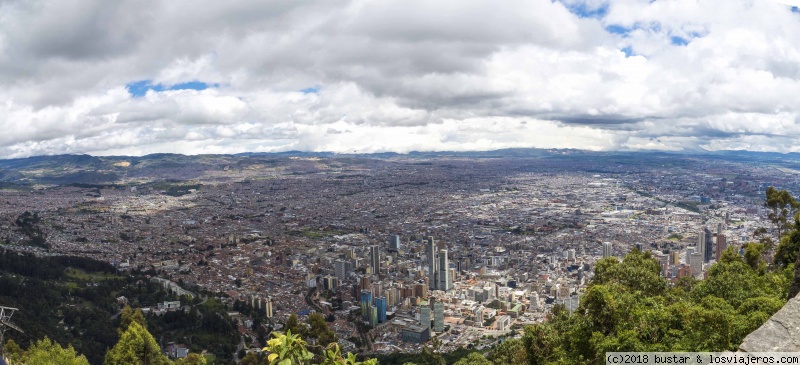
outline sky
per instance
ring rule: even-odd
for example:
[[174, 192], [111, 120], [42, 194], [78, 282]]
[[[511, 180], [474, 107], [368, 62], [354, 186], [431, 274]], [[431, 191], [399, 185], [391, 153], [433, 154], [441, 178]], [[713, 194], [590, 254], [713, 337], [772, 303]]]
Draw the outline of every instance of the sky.
[[594, 150], [735, 150], [800, 152], [800, 0], [500, 0], [350, 0], [191, 1], [183, 0], [0, 0], [0, 159], [54, 154], [137, 155], [165, 152], [191, 154], [288, 151], [328, 151], [346, 153], [489, 150], [507, 148], [574, 148]]

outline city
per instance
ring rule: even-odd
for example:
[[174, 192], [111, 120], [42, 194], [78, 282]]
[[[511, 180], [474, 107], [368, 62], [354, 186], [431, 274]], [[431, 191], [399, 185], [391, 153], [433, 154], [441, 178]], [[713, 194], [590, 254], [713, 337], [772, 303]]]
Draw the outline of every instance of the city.
[[[741, 251], [742, 244], [758, 240], [755, 234], [762, 228], [773, 235], [763, 194], [768, 186], [796, 188], [800, 171], [789, 168], [796, 163], [788, 159], [769, 165], [733, 158], [715, 158], [688, 155], [614, 154], [553, 150], [542, 158], [475, 158], [457, 155], [416, 157], [344, 157], [294, 156], [268, 160], [260, 157], [226, 157], [219, 166], [187, 181], [139, 179], [115, 184], [8, 187], [0, 193], [5, 247], [45, 255], [79, 255], [112, 263], [120, 270], [154, 270], [167, 288], [195, 287], [221, 294], [225, 303], [243, 302], [263, 313], [270, 321], [262, 325], [279, 330], [292, 313], [303, 318], [314, 312], [325, 314], [343, 349], [371, 354], [418, 351], [434, 336], [441, 342], [441, 350], [494, 347], [503, 337], [519, 335], [525, 325], [541, 322], [556, 303], [574, 311], [601, 257], [620, 257], [635, 248], [652, 254], [662, 266], [662, 276], [675, 283], [687, 275], [701, 280], [729, 245]], [[36, 212], [37, 226], [48, 248], [31, 245], [25, 230], [15, 229], [24, 212]], [[250, 318], [231, 312], [244, 325], [239, 328], [250, 351], [261, 352]]]

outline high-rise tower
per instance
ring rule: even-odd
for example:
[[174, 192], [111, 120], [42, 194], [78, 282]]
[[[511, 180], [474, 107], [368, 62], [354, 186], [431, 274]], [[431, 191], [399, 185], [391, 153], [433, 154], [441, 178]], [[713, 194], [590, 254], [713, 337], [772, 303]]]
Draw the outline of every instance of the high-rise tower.
[[435, 243], [433, 237], [428, 237], [428, 243], [427, 250], [429, 269], [429, 287], [432, 291], [438, 289], [438, 261], [436, 255], [437, 251]]
[[378, 245], [370, 246], [370, 265], [373, 274], [378, 275], [380, 272], [380, 249]]
[[448, 252], [445, 248], [439, 251], [438, 260], [439, 261], [438, 280], [439, 278], [438, 289], [441, 290], [446, 291], [450, 290], [452, 286], [451, 281], [449, 270]]
[[611, 257], [613, 254], [613, 247], [611, 242], [604, 242], [603, 245], [603, 257]]

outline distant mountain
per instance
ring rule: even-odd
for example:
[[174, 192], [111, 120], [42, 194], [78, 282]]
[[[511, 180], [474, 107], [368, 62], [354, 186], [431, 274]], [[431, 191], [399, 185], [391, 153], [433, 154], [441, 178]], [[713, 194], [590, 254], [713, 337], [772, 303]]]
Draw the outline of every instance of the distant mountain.
[[512, 148], [489, 151], [447, 151], [421, 152], [415, 151], [404, 154], [389, 152], [365, 154], [344, 154], [329, 152], [314, 152], [292, 151], [271, 153], [253, 152], [230, 155], [188, 155], [161, 153], [142, 156], [108, 156], [68, 155], [38, 156], [26, 158], [0, 160], [0, 189], [12, 186], [88, 184], [92, 185], [135, 184], [161, 180], [175, 180], [182, 181], [200, 179], [212, 171], [235, 171], [254, 170], [281, 166], [294, 168], [297, 173], [308, 173], [319, 167], [319, 162], [314, 166], [303, 166], [297, 159], [321, 159], [339, 168], [342, 163], [350, 165], [362, 159], [366, 162], [372, 159], [437, 159], [456, 158], [495, 159], [502, 158], [586, 160], [588, 161], [632, 164], [646, 164], [658, 158], [697, 158], [716, 159], [728, 161], [762, 163], [779, 163], [788, 168], [800, 169], [800, 153], [785, 154], [768, 152], [735, 151], [688, 151], [684, 152], [642, 151], [629, 152], [621, 151], [592, 151], [569, 149]]

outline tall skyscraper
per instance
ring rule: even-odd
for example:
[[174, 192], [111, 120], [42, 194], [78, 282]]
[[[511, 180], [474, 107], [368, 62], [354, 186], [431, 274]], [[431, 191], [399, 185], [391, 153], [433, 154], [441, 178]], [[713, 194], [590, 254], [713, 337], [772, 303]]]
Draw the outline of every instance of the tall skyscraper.
[[439, 251], [439, 265], [438, 276], [439, 282], [438, 286], [437, 286], [439, 290], [447, 291], [451, 289], [451, 279], [449, 269], [448, 252], [445, 248]]
[[370, 306], [369, 311], [370, 315], [369, 316], [369, 320], [370, 326], [374, 328], [377, 326], [378, 322], [378, 308], [375, 306]]
[[437, 251], [435, 243], [433, 237], [429, 237], [428, 242], [427, 250], [429, 267], [429, 286], [432, 291], [438, 289], [438, 261], [436, 255]]
[[720, 262], [719, 261], [723, 252], [727, 248], [727, 244], [725, 235], [721, 234], [718, 234], [716, 238], [717, 238], [716, 251], [716, 256], [715, 254], [716, 261]]
[[390, 236], [389, 241], [389, 251], [392, 252], [398, 252], [401, 247], [401, 239], [399, 235], [395, 234], [394, 234]]
[[434, 301], [434, 332], [444, 332], [444, 304], [440, 301]]
[[530, 296], [530, 303], [529, 308], [532, 310], [537, 310], [539, 307], [539, 298], [538, 293], [534, 292], [532, 292]]
[[371, 291], [367, 290], [362, 290], [360, 303], [362, 311], [362, 318], [368, 321], [370, 313], [369, 310], [372, 305], [372, 295]]
[[704, 258], [705, 261], [706, 238], [705, 229], [704, 227], [699, 233], [697, 245], [697, 252], [699, 252]]
[[603, 257], [609, 257], [613, 256], [613, 247], [611, 242], [604, 242], [603, 245]]
[[420, 325], [421, 327], [430, 329], [431, 327], [431, 309], [430, 307], [427, 303], [421, 306], [420, 307]]
[[703, 260], [703, 256], [701, 253], [697, 252], [693, 252], [691, 255], [691, 270], [693, 277], [702, 273]]
[[710, 261], [712, 256], [713, 250], [713, 242], [711, 236], [711, 231], [707, 229], [709, 228], [704, 228], [705, 243], [705, 247], [703, 252], [704, 256], [704, 262], [706, 262]]
[[268, 298], [266, 302], [265, 309], [265, 314], [267, 318], [271, 318], [274, 316], [273, 307], [273, 303], [271, 299], [272, 298]]
[[376, 275], [380, 274], [380, 247], [376, 245], [372, 245], [374, 246], [370, 246], [370, 266], [372, 269], [372, 273]]
[[350, 260], [341, 259], [337, 259], [334, 263], [334, 270], [336, 278], [341, 282], [344, 282], [349, 276], [352, 271], [353, 273], [353, 266]]
[[680, 255], [680, 251], [676, 250], [672, 250], [670, 254], [670, 264], [675, 265], [679, 265], [680, 263], [679, 257]]
[[377, 312], [378, 322], [383, 323], [385, 323], [387, 319], [387, 314], [386, 316], [387, 308], [387, 299], [384, 297], [378, 297], [375, 301], [375, 307], [377, 308]]

